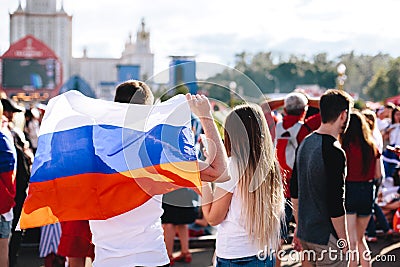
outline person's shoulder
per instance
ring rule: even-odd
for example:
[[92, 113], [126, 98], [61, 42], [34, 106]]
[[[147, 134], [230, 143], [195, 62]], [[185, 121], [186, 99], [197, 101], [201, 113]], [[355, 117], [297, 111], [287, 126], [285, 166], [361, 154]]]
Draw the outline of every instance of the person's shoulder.
[[332, 154], [333, 158], [337, 158], [346, 157], [346, 153], [342, 147], [340, 143], [337, 139], [332, 136], [327, 136], [326, 139], [329, 142], [326, 142], [327, 146], [327, 152], [331, 154]]
[[323, 134], [315, 132], [312, 134], [308, 136], [311, 137], [318, 138], [321, 140], [323, 148], [326, 149], [332, 150], [343, 151], [343, 150], [340, 143], [336, 138], [331, 135], [327, 134]]
[[321, 122], [321, 117], [320, 113], [318, 113], [313, 115], [312, 115], [306, 118], [304, 121], [305, 124], [320, 124]]
[[307, 142], [312, 142], [322, 138], [322, 135], [315, 132], [312, 132], [306, 136], [302, 142], [302, 143]]
[[329, 134], [325, 134], [317, 133], [321, 138], [323, 143], [326, 145], [331, 146], [333, 148], [337, 148], [341, 149], [341, 146], [339, 141], [333, 136]]

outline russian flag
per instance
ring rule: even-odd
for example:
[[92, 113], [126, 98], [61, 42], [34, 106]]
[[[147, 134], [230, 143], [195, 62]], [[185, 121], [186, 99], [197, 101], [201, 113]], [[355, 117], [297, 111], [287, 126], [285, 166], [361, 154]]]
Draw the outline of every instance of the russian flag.
[[124, 213], [137, 207], [149, 200], [153, 195], [166, 193], [182, 187], [189, 187], [199, 193], [201, 185], [191, 126], [190, 108], [184, 96], [179, 95], [163, 103], [152, 106], [117, 103], [89, 98], [76, 91], [69, 91], [50, 100], [40, 129], [38, 147], [33, 164], [28, 196], [24, 204], [20, 223], [22, 229], [41, 226], [61, 221], [106, 219]]

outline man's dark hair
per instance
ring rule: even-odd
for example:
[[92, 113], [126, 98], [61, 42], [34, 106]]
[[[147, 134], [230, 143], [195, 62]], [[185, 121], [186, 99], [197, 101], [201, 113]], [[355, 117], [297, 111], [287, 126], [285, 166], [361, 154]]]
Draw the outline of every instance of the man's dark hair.
[[321, 119], [323, 123], [328, 123], [335, 122], [341, 113], [346, 110], [350, 111], [353, 105], [353, 99], [349, 94], [342, 90], [330, 89], [325, 92], [321, 97], [320, 102], [320, 109]]
[[148, 85], [141, 81], [133, 80], [129, 80], [119, 84], [116, 88], [116, 92], [114, 102], [126, 103], [137, 104], [152, 105], [154, 101], [154, 97]]

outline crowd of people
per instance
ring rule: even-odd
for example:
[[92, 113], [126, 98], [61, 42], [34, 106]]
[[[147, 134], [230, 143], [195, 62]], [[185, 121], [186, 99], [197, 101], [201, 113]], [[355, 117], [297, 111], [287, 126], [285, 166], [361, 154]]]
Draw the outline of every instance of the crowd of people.
[[[213, 109], [207, 97], [187, 94], [186, 98], [192, 112], [192, 128], [198, 149], [198, 162], [202, 184], [202, 198], [189, 189], [183, 188], [165, 195], [155, 195], [138, 208], [105, 220], [75, 221], [63, 222], [41, 227], [40, 256], [45, 258], [45, 267], [57, 266], [84, 267], [87, 256], [93, 260], [93, 266], [171, 266], [180, 261], [190, 263], [189, 236], [189, 225], [197, 222], [205, 227], [217, 225], [215, 266], [281, 266], [275, 254], [289, 238], [289, 228], [295, 223], [293, 243], [295, 249], [301, 251], [313, 251], [317, 253], [315, 259], [303, 258], [305, 266], [318, 265], [317, 261], [338, 266], [370, 266], [370, 259], [362, 256], [369, 250], [367, 242], [377, 242], [376, 229], [380, 228], [386, 235], [394, 234], [391, 223], [394, 212], [400, 207], [400, 108], [390, 103], [377, 110], [355, 110], [351, 96], [344, 91], [331, 89], [326, 91], [321, 97], [309, 97], [305, 93], [296, 91], [278, 99], [272, 99], [260, 104], [241, 104], [232, 109], [225, 119], [223, 136], [220, 135], [212, 113]], [[23, 232], [16, 230], [29, 183], [30, 168], [37, 149], [39, 130], [45, 109], [32, 106], [27, 110], [5, 97], [1, 99], [0, 114], [2, 121], [0, 135], [0, 267], [15, 266]], [[143, 82], [130, 80], [116, 86], [115, 102], [148, 105], [154, 104], [154, 97], [150, 88]], [[173, 257], [175, 236], [179, 236], [181, 251], [177, 257]], [[322, 252], [329, 249], [336, 249], [338, 256], [334, 260]], [[14, 115], [25, 113], [25, 120], [19, 125]], [[342, 256], [352, 250], [356, 256], [348, 258]], [[338, 240], [346, 240], [346, 246], [338, 247]]]
[[[268, 106], [272, 109], [284, 105], [284, 118], [276, 124], [276, 151], [281, 167], [282, 175], [287, 185], [285, 195], [288, 203], [293, 204], [293, 209], [289, 206], [286, 210], [286, 222], [293, 221], [292, 210], [297, 224], [294, 239], [295, 248], [317, 251], [326, 250], [330, 247], [338, 249], [334, 240], [347, 240], [348, 247], [355, 256], [348, 258], [350, 266], [370, 266], [370, 258], [363, 257], [369, 250], [367, 242], [377, 242], [376, 232], [377, 224], [384, 235], [390, 237], [393, 233], [392, 225], [393, 215], [400, 205], [398, 200], [400, 189], [397, 176], [400, 168], [398, 155], [400, 150], [396, 145], [397, 135], [395, 131], [400, 120], [396, 120], [397, 107], [390, 103], [375, 111], [368, 109], [358, 110], [352, 107], [352, 100], [350, 96], [340, 91], [328, 91], [318, 100], [305, 98], [301, 92], [290, 93], [283, 99], [270, 100], [267, 107], [264, 103], [264, 111], [269, 114]], [[319, 113], [307, 112], [309, 107], [319, 107]], [[327, 102], [329, 93], [335, 101]], [[347, 262], [341, 261], [333, 264], [347, 264]], [[298, 148], [297, 154], [292, 152]], [[292, 203], [288, 200], [291, 195]], [[320, 102], [316, 106], [315, 101]]]

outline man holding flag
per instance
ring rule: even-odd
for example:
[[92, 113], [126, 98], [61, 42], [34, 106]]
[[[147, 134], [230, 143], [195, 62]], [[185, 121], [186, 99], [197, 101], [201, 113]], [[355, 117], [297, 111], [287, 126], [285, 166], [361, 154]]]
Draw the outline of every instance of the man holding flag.
[[[115, 99], [115, 103], [91, 99], [72, 92], [60, 96], [49, 103], [40, 133], [38, 150], [33, 167], [29, 196], [25, 204], [21, 224], [22, 228], [59, 221], [80, 220], [89, 219], [95, 247], [95, 257], [94, 266], [169, 266], [169, 259], [166, 251], [160, 218], [162, 214], [161, 201], [162, 194], [184, 187], [189, 187], [199, 192], [201, 184], [200, 179], [208, 181], [227, 180], [226, 167], [227, 157], [211, 113], [211, 107], [206, 97], [197, 95], [178, 96], [158, 105], [151, 106], [154, 98], [148, 86], [141, 81], [127, 81], [117, 87]], [[190, 128], [190, 110], [199, 117], [210, 144], [209, 151], [211, 162], [198, 162], [195, 153], [193, 138]], [[137, 105], [127, 105], [122, 103], [129, 103]], [[68, 193], [70, 198], [64, 200]], [[66, 148], [73, 145], [73, 149]]]

